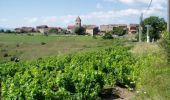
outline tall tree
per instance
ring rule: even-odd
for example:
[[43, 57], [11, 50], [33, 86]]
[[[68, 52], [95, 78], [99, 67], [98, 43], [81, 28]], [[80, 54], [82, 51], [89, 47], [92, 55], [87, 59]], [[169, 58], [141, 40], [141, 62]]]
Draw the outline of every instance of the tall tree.
[[166, 30], [167, 23], [166, 22], [164, 19], [165, 18], [160, 18], [156, 16], [151, 16], [151, 17], [144, 19], [143, 26], [144, 24], [143, 28], [144, 28], [143, 32], [143, 36], [145, 36], [142, 38], [146, 39], [146, 35], [147, 29], [145, 26], [147, 25], [151, 25], [150, 34], [149, 34], [151, 39], [153, 39], [158, 40], [160, 37], [161, 32]]

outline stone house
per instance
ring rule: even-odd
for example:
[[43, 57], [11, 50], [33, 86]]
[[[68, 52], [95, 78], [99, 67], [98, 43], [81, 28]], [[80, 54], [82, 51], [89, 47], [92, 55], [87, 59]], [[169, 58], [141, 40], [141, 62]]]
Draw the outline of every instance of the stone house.
[[108, 24], [110, 25], [100, 25], [100, 31], [103, 32], [107, 32], [112, 31], [115, 26], [116, 28], [116, 25], [112, 24]]
[[19, 33], [24, 33], [35, 32], [35, 29], [32, 27], [23, 27], [19, 28], [16, 28], [15, 31]]
[[108, 25], [100, 25], [100, 31], [103, 32], [109, 32], [113, 30], [113, 28], [120, 27], [125, 28], [123, 29], [127, 29], [127, 25], [125, 24], [110, 24]]
[[84, 25], [84, 27], [86, 31], [87, 34], [93, 36], [98, 34], [99, 30], [99, 28], [95, 25]]
[[15, 32], [20, 33], [22, 33], [22, 29], [20, 28], [15, 28]]
[[37, 26], [36, 29], [36, 31], [44, 34], [44, 33], [48, 32], [48, 26], [46, 25], [40, 25], [42, 26]]
[[74, 33], [74, 29], [76, 28], [75, 25], [70, 25], [67, 27], [67, 31], [71, 33]]
[[129, 34], [134, 34], [138, 32], [139, 24], [130, 24], [128, 27]]

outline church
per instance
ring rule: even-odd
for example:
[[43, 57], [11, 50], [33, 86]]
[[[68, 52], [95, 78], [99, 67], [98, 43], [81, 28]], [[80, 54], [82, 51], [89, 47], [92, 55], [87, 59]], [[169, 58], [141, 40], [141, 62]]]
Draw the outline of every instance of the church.
[[99, 30], [97, 26], [95, 25], [83, 25], [82, 27], [82, 21], [80, 17], [78, 16], [75, 21], [75, 25], [70, 25], [67, 27], [67, 31], [71, 32], [69, 33], [74, 33], [74, 29], [77, 27], [81, 27], [85, 28], [85, 33], [88, 35], [92, 35], [90, 36], [97, 35]]

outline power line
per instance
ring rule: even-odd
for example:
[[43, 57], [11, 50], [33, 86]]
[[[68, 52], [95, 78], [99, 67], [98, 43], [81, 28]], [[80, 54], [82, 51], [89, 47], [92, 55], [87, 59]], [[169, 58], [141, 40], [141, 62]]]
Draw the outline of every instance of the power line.
[[148, 11], [150, 8], [152, 4], [152, 0], [150, 0], [149, 4], [146, 10], [142, 12], [140, 17], [140, 21], [139, 34], [139, 42], [143, 41], [141, 40], [142, 36], [142, 32], [143, 28], [142, 29], [143, 18], [144, 12]]
[[151, 0], [148, 6], [147, 10], [149, 10], [152, 4], [152, 1], [154, 0]]

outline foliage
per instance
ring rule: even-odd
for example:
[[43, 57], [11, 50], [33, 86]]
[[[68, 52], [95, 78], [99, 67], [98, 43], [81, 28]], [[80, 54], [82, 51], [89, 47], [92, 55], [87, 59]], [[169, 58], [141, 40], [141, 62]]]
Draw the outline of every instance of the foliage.
[[136, 79], [134, 72], [134, 63], [137, 61], [131, 55], [128, 51], [131, 48], [127, 47], [114, 46], [116, 47], [109, 48], [102, 50], [96, 50], [88, 52], [81, 52], [77, 54], [71, 54], [61, 57], [53, 57], [45, 59], [29, 62], [9, 63], [3, 64], [0, 67], [2, 90], [2, 97], [6, 99], [46, 99], [73, 99], [77, 100], [84, 99], [94, 99], [98, 98], [98, 95], [102, 89], [106, 86], [113, 86], [116, 84], [120, 84], [127, 87], [132, 88], [136, 87], [134, 83]]
[[150, 31], [150, 35], [151, 41], [153, 39], [157, 40], [161, 38], [160, 37], [161, 32], [166, 30], [166, 23], [164, 19], [162, 18], [157, 17], [155, 16], [151, 16], [151, 17], [144, 19], [143, 26], [144, 29], [143, 30], [144, 38], [146, 38], [146, 34], [147, 30], [146, 25], [151, 25]]
[[12, 33], [12, 31], [8, 29], [8, 30], [5, 31], [5, 33]]
[[4, 33], [5, 32], [4, 29], [0, 29], [0, 33]]
[[113, 39], [113, 38], [112, 34], [108, 33], [105, 33], [107, 34], [103, 34], [105, 35], [101, 38], [106, 39]]
[[169, 33], [167, 32], [163, 32], [162, 35], [161, 42], [160, 40], [160, 45], [165, 51], [168, 58], [168, 62], [170, 63], [170, 46]]
[[127, 29], [120, 27], [114, 27], [112, 32], [111, 33], [115, 35], [122, 36], [126, 34], [127, 34], [128, 30], [127, 32]]
[[84, 35], [85, 33], [85, 29], [82, 27], [77, 27], [74, 29], [74, 33], [78, 34], [79, 35]]
[[49, 33], [53, 33], [57, 34], [58, 33], [58, 29], [51, 29], [47, 32]]

